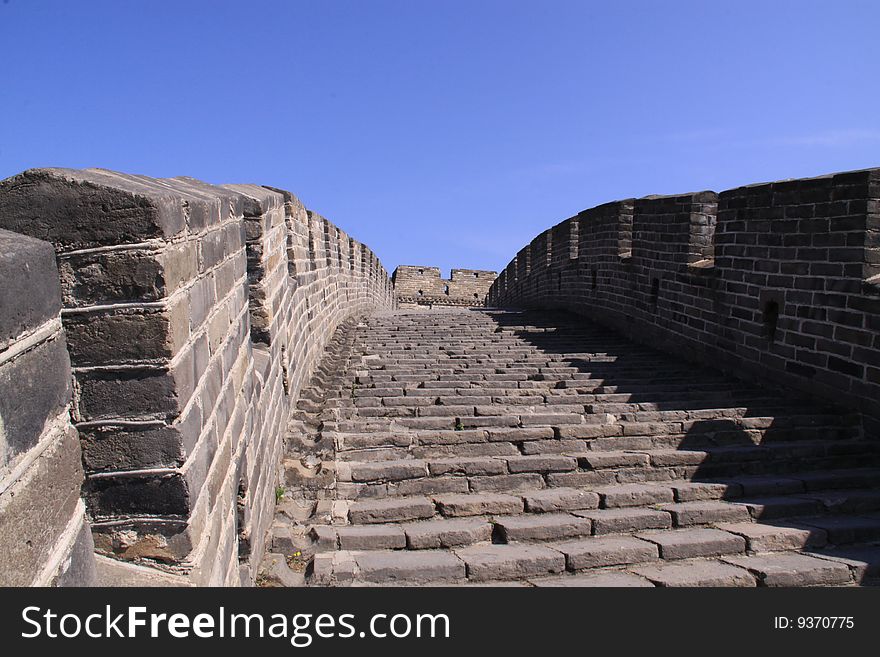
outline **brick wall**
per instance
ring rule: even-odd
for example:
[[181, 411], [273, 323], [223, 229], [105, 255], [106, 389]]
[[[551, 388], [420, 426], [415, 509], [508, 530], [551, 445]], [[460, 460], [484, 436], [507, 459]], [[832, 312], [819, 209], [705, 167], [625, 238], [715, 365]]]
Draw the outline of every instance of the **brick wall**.
[[395, 294], [399, 304], [405, 306], [428, 305], [463, 306], [483, 306], [489, 289], [497, 275], [495, 271], [464, 269], [452, 269], [450, 279], [443, 279], [439, 268], [422, 266], [401, 265], [396, 268], [392, 276]]
[[61, 296], [53, 249], [49, 243], [0, 230], [0, 405], [0, 552], [3, 556], [0, 571], [0, 586], [52, 585], [91, 585], [95, 580], [93, 545], [79, 492], [83, 479], [79, 441], [69, 419], [72, 386], [69, 360], [60, 318]]
[[250, 185], [213, 186], [190, 178], [152, 179], [104, 170], [31, 170], [0, 183], [0, 227], [49, 240], [55, 247], [63, 296], [62, 318], [75, 379], [73, 417], [79, 433], [86, 476], [83, 491], [98, 552], [117, 559], [148, 564], [194, 584], [227, 585], [252, 582], [271, 518], [286, 425], [295, 399], [336, 326], [349, 317], [394, 304], [389, 277], [371, 251], [316, 214], [308, 212], [291, 193]]
[[512, 260], [489, 291], [488, 305], [498, 306], [569, 309], [616, 328], [635, 339], [753, 378], [789, 386], [864, 410], [867, 432], [880, 435], [880, 169], [876, 169], [742, 187], [718, 193], [708, 192], [617, 201], [586, 210], [539, 235]]

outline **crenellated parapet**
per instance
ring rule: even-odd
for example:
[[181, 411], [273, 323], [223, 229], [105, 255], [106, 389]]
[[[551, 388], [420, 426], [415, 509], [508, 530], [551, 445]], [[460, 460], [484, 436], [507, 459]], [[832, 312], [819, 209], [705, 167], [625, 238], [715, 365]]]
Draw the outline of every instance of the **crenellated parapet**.
[[717, 193], [711, 191], [616, 201], [588, 209], [540, 234], [510, 262], [489, 291], [489, 306], [570, 309], [620, 330], [634, 338], [728, 370], [804, 390], [866, 411], [869, 432], [880, 433], [880, 222], [880, 168], [805, 179], [746, 186]]
[[484, 306], [487, 293], [498, 274], [494, 271], [466, 269], [452, 269], [450, 279], [443, 279], [439, 268], [416, 265], [401, 265], [396, 268], [392, 276], [395, 293], [398, 303], [404, 306], [464, 306], [477, 307]]

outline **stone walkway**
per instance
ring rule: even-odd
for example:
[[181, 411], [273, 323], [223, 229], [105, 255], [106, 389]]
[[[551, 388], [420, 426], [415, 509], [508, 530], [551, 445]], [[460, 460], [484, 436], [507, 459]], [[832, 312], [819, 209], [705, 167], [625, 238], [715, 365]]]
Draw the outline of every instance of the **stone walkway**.
[[286, 489], [276, 515], [265, 582], [316, 585], [446, 585], [477, 584], [543, 586], [777, 586], [866, 584], [880, 572], [880, 442], [862, 438], [858, 418], [775, 389], [767, 390], [637, 345], [571, 314], [459, 310], [385, 312], [342, 327], [335, 336], [290, 429], [285, 463]]

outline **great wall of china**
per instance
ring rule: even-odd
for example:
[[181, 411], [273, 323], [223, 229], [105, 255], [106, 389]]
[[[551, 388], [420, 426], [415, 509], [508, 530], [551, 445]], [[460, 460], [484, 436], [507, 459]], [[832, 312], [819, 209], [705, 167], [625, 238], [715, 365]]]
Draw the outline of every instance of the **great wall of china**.
[[615, 201], [587, 210], [541, 233], [499, 273], [456, 268], [448, 280], [434, 267], [400, 266], [391, 279], [372, 251], [284, 191], [253, 185], [211, 185], [189, 178], [156, 179], [101, 170], [38, 169], [0, 182], [0, 540], [2, 585], [236, 585], [460, 584], [682, 586], [719, 585], [853, 585], [875, 580], [880, 570], [880, 169], [696, 193]]

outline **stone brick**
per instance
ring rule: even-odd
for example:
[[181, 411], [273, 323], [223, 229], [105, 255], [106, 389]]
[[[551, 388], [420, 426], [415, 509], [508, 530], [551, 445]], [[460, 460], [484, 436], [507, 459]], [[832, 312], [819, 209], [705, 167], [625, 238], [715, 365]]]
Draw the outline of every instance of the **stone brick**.
[[755, 578], [746, 570], [726, 563], [708, 560], [696, 560], [671, 563], [652, 564], [636, 566], [631, 568], [632, 572], [648, 579], [658, 586], [669, 587], [752, 587], [756, 586]]
[[532, 472], [558, 472], [575, 470], [577, 467], [577, 461], [571, 457], [552, 455], [538, 455], [534, 456], [511, 457], [507, 459], [509, 469], [511, 473]]
[[453, 554], [445, 551], [424, 551], [383, 552], [379, 551], [364, 552], [355, 556], [359, 577], [368, 582], [381, 583], [414, 583], [432, 581], [453, 581], [465, 578], [465, 564]]
[[461, 477], [450, 476], [448, 477], [433, 477], [422, 479], [403, 480], [396, 484], [396, 492], [401, 495], [432, 495], [444, 493], [468, 493], [469, 487], [466, 479]]
[[824, 552], [812, 552], [811, 556], [827, 559], [846, 565], [852, 572], [855, 583], [866, 583], [880, 576], [880, 546], [852, 546], [850, 547], [838, 548], [832, 551]]
[[487, 514], [502, 514], [519, 513], [523, 511], [523, 503], [521, 499], [510, 495], [486, 493], [481, 494], [443, 495], [435, 496], [435, 500], [443, 516], [467, 516]]
[[338, 527], [336, 531], [339, 541], [340, 548], [344, 550], [372, 550], [402, 548], [406, 547], [406, 537], [402, 528], [398, 526], [388, 525], [366, 525], [364, 526]]
[[728, 499], [740, 497], [742, 490], [740, 486], [734, 483], [694, 482], [677, 482], [671, 485], [674, 492], [676, 501], [680, 502], [703, 501], [707, 500]]
[[798, 526], [824, 531], [830, 543], [838, 545], [869, 542], [880, 540], [880, 514], [866, 514], [862, 516], [831, 516], [799, 519]]
[[150, 309], [122, 309], [113, 313], [99, 314], [74, 314], [65, 318], [65, 330], [68, 338], [71, 360], [77, 366], [100, 365], [162, 361], [168, 362], [183, 344], [176, 344], [171, 325], [172, 320], [167, 311]]
[[0, 534], [0, 549], [3, 555], [3, 566], [0, 570], [0, 584], [7, 586], [31, 586], [56, 547], [56, 542], [77, 511], [82, 473], [76, 434], [69, 426], [46, 439], [51, 441], [22, 475], [0, 495], [0, 516], [3, 520], [3, 530]]
[[718, 522], [732, 522], [748, 520], [750, 516], [746, 508], [741, 505], [717, 501], [696, 501], [664, 505], [662, 509], [669, 512], [672, 516], [676, 526], [680, 527]]
[[83, 248], [141, 242], [154, 237], [173, 237], [185, 228], [185, 220], [182, 202], [174, 203], [158, 185], [143, 184], [133, 176], [106, 173], [95, 170], [49, 169], [32, 169], [0, 183], [0, 214], [4, 215], [3, 228], [39, 237], [67, 249]]
[[651, 509], [635, 508], [622, 508], [622, 509], [575, 511], [574, 514], [590, 519], [593, 524], [593, 532], [597, 535], [648, 529], [664, 529], [673, 526], [670, 514], [665, 512]]
[[469, 519], [438, 520], [412, 523], [404, 526], [408, 547], [412, 549], [423, 549], [448, 548], [491, 540], [492, 530], [492, 525], [484, 520], [477, 518]]
[[764, 520], [818, 514], [824, 510], [817, 500], [799, 498], [794, 496], [779, 496], [777, 497], [753, 498], [739, 500], [735, 502], [746, 507], [753, 518]]
[[544, 483], [542, 477], [537, 474], [514, 474], [510, 475], [488, 476], [473, 477], [469, 479], [471, 488], [474, 492], [514, 492], [518, 491], [539, 489], [543, 487]]
[[565, 557], [559, 552], [545, 547], [534, 545], [488, 545], [455, 549], [455, 554], [466, 563], [468, 580], [483, 581], [493, 579], [518, 579], [558, 573], [565, 570]]
[[646, 484], [628, 484], [618, 486], [604, 487], [597, 489], [604, 508], [634, 507], [673, 501], [673, 493], [671, 488], [667, 486]]
[[431, 475], [436, 476], [447, 474], [470, 475], [495, 475], [507, 473], [507, 468], [503, 460], [488, 458], [476, 458], [472, 459], [456, 458], [454, 459], [445, 459], [428, 462], [428, 465]]
[[42, 435], [46, 422], [61, 414], [69, 403], [71, 392], [69, 363], [63, 336], [58, 335], [0, 364], [0, 419], [2, 426], [0, 433], [0, 467], [32, 448]]
[[[178, 414], [183, 405], [177, 383], [179, 375], [184, 387], [192, 389], [191, 373], [180, 370], [174, 374], [160, 369], [126, 370], [113, 372], [98, 372], [83, 374], [78, 377], [80, 388], [78, 411], [83, 420], [160, 419]], [[187, 374], [190, 378], [187, 384]]]
[[793, 527], [781, 525], [777, 526], [761, 523], [743, 522], [739, 523], [723, 523], [718, 525], [719, 529], [742, 536], [747, 540], [749, 551], [764, 552], [802, 549], [806, 547], [820, 547], [826, 544], [826, 536], [824, 530]]
[[755, 575], [763, 586], [809, 586], [842, 584], [851, 581], [850, 571], [846, 565], [801, 554], [789, 553], [773, 553], [764, 555], [725, 557], [724, 562], [747, 569]]
[[740, 536], [720, 530], [700, 528], [660, 532], [644, 532], [636, 534], [638, 538], [658, 544], [660, 551], [660, 556], [664, 559], [686, 559], [700, 557], [716, 556], [743, 552], [746, 547], [746, 540]]
[[587, 538], [579, 540], [554, 544], [553, 548], [565, 554], [567, 567], [571, 570], [577, 570], [607, 566], [637, 563], [658, 559], [658, 547], [652, 543], [629, 537], [602, 537], [600, 538]]
[[527, 493], [522, 496], [525, 503], [526, 511], [534, 513], [544, 513], [598, 508], [599, 498], [597, 493], [575, 489], [557, 488], [550, 488]]
[[351, 522], [358, 524], [365, 524], [391, 522], [428, 518], [434, 515], [434, 505], [426, 498], [411, 498], [356, 502], [351, 505], [349, 516]]
[[494, 519], [495, 524], [500, 530], [506, 541], [555, 540], [591, 535], [591, 520], [567, 514], [555, 513], [544, 513], [544, 514], [503, 517], [498, 517]]
[[644, 454], [625, 452], [610, 452], [599, 452], [580, 454], [577, 457], [578, 465], [585, 468], [594, 469], [632, 467], [646, 467], [650, 464], [648, 456]]
[[384, 481], [396, 481], [422, 477], [427, 475], [426, 463], [419, 460], [400, 460], [398, 461], [388, 461], [356, 463], [351, 464], [351, 475], [352, 481], [359, 482]]
[[40, 326], [60, 314], [61, 300], [54, 251], [49, 243], [0, 229], [0, 280], [4, 281], [0, 289], [0, 352], [4, 349], [17, 337]]
[[93, 472], [139, 468], [174, 467], [182, 465], [184, 460], [185, 444], [194, 444], [201, 429], [200, 425], [170, 427], [164, 424], [140, 425], [103, 425], [80, 427], [80, 435], [83, 454], [83, 464], [88, 470]]

